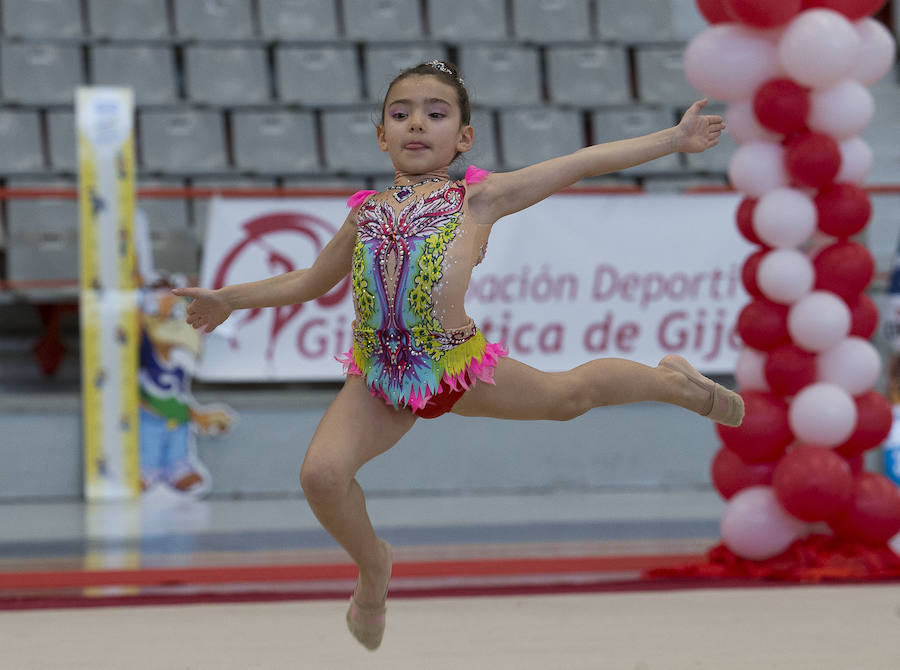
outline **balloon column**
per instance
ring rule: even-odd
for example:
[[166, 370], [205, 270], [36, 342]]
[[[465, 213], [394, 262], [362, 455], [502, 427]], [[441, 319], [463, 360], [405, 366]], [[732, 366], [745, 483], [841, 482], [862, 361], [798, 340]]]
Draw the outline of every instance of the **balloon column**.
[[862, 186], [872, 165], [872, 151], [859, 136], [874, 114], [873, 98], [867, 88], [885, 75], [894, 62], [895, 43], [887, 29], [871, 17], [885, 0], [696, 0], [701, 12], [712, 25], [693, 39], [684, 54], [685, 73], [693, 86], [708, 97], [725, 101], [727, 130], [739, 145], [728, 165], [730, 181], [744, 195], [736, 216], [740, 233], [758, 247], [743, 266], [743, 282], [752, 299], [739, 316], [737, 327], [745, 345], [735, 371], [747, 411], [741, 427], [718, 429], [723, 444], [712, 464], [713, 484], [728, 501], [721, 523], [722, 541], [736, 556], [755, 561], [774, 557], [810, 532], [810, 522], [826, 522], [835, 536], [853, 542], [883, 544], [900, 530], [900, 490], [881, 475], [862, 471], [862, 454], [885, 440], [893, 418], [887, 400], [871, 389], [880, 375], [880, 357], [869, 341], [877, 324], [877, 310], [864, 291], [875, 273], [873, 259], [866, 247], [850, 239], [864, 228], [871, 214], [871, 202]]

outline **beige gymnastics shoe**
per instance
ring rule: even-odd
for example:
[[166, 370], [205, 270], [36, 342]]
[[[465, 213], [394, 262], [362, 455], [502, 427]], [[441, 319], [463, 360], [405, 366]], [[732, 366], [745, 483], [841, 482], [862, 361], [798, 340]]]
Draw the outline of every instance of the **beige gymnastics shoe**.
[[686, 376], [689, 380], [709, 393], [710, 397], [709, 409], [697, 413], [709, 418], [715, 422], [734, 427], [741, 424], [744, 414], [744, 403], [742, 398], [739, 394], [716, 383], [699, 373], [687, 360], [678, 355], [672, 354], [666, 356], [660, 361], [659, 366], [680, 372]]

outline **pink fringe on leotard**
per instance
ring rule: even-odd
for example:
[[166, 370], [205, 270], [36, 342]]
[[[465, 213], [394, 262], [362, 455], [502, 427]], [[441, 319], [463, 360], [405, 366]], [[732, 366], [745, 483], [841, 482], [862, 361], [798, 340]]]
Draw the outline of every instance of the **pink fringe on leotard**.
[[490, 171], [478, 168], [471, 164], [467, 169], [464, 178], [466, 185], [476, 184], [482, 181], [490, 175]]
[[351, 209], [361, 204], [372, 195], [373, 195], [379, 192], [375, 190], [360, 190], [353, 194], [347, 201], [347, 206]]
[[[412, 390], [406, 400], [406, 405], [414, 412], [424, 408], [433, 396], [442, 392], [445, 383], [452, 391], [467, 390], [475, 385], [477, 381], [494, 384], [493, 375], [499, 358], [508, 356], [508, 351], [503, 342], [497, 343], [486, 342], [486, 346], [480, 358], [473, 358], [468, 364], [465, 369], [455, 374], [446, 373], [436, 389], [432, 391], [426, 387], [425, 391]], [[343, 365], [344, 374], [352, 374], [360, 376], [365, 379], [365, 375], [356, 363], [352, 348], [343, 355], [334, 357]], [[391, 399], [379, 388], [370, 388], [371, 394], [376, 397], [380, 397], [391, 405]]]

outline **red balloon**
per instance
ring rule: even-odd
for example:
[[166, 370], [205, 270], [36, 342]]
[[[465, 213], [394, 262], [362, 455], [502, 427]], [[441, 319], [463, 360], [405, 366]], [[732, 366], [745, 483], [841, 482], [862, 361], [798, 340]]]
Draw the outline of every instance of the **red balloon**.
[[772, 392], [778, 395], [793, 396], [804, 387], [815, 382], [817, 377], [816, 355], [792, 344], [785, 344], [774, 348], [767, 355], [764, 366], [764, 372], [766, 380]]
[[737, 330], [744, 343], [748, 346], [761, 351], [768, 351], [781, 344], [790, 342], [790, 336], [787, 325], [788, 306], [778, 304], [762, 298], [757, 298], [746, 305], [742, 310], [737, 321]]
[[755, 298], [764, 298], [763, 294], [758, 285], [757, 280], [757, 276], [758, 268], [764, 256], [769, 252], [766, 248], [755, 252], [747, 257], [742, 268], [742, 282], [745, 288], [750, 295]]
[[849, 464], [830, 449], [812, 446], [801, 446], [783, 457], [773, 472], [773, 486], [776, 496], [784, 509], [792, 515], [805, 521], [821, 521], [831, 518], [848, 506], [854, 489], [854, 480]]
[[790, 139], [786, 144], [785, 157], [785, 165], [790, 176], [800, 185], [820, 188], [833, 181], [839, 171], [841, 163], [841, 156], [838, 144], [831, 136], [821, 133], [809, 132], [800, 134]]
[[753, 214], [757, 201], [756, 199], [745, 197], [741, 202], [738, 208], [736, 216], [738, 230], [745, 239], [754, 244], [766, 246], [759, 238], [756, 233], [753, 226]]
[[735, 20], [755, 28], [772, 28], [786, 23], [802, 9], [802, 0], [725, 0], [724, 4], [726, 12]]
[[825, 186], [816, 196], [814, 200], [817, 210], [817, 224], [820, 231], [828, 235], [840, 238], [850, 237], [861, 231], [869, 221], [872, 211], [871, 203], [865, 191], [857, 185], [846, 183], [836, 183]]
[[836, 293], [848, 303], [855, 302], [857, 298], [865, 289], [874, 277], [875, 269], [874, 259], [866, 247], [858, 243], [847, 240], [842, 240], [828, 246], [819, 251], [812, 260], [816, 273], [815, 288]]
[[724, 7], [724, 0], [697, 0], [696, 4], [700, 12], [707, 21], [712, 24], [727, 22], [731, 20]]
[[729, 499], [736, 493], [750, 486], [771, 484], [773, 472], [776, 466], [775, 462], [751, 464], [746, 463], [733, 451], [724, 446], [719, 449], [713, 460], [711, 467], [711, 476], [714, 486], [725, 499]]
[[847, 303], [851, 313], [852, 322], [850, 335], [856, 336], [866, 339], [871, 338], [877, 327], [879, 316], [877, 307], [872, 299], [868, 297], [865, 293], [861, 293], [856, 299]]
[[755, 115], [760, 124], [776, 133], [787, 134], [806, 129], [806, 121], [810, 108], [810, 99], [809, 90], [788, 79], [777, 79], [766, 82], [756, 92], [753, 99], [753, 107]]
[[742, 424], [737, 427], [732, 427], [716, 424], [717, 433], [727, 447], [733, 451], [746, 463], [752, 464], [776, 461], [784, 454], [786, 448], [794, 439], [788, 421], [788, 406], [786, 402], [771, 393], [755, 391], [744, 391], [740, 393], [745, 403], [745, 413]]
[[887, 0], [803, 0], [803, 9], [814, 8], [828, 8], [843, 14], [853, 22], [864, 17], [873, 15], [881, 9]]
[[871, 390], [854, 398], [857, 411], [857, 422], [855, 430], [844, 443], [835, 447], [835, 451], [846, 458], [850, 458], [882, 444], [887, 438], [893, 424], [893, 413], [891, 405], [887, 398], [875, 391]]
[[877, 545], [884, 544], [900, 531], [900, 488], [881, 474], [870, 472], [862, 472], [856, 477], [852, 499], [847, 508], [827, 522], [838, 536], [849, 539]]
[[865, 461], [863, 454], [859, 454], [845, 459], [850, 467], [852, 473], [855, 477], [864, 471]]

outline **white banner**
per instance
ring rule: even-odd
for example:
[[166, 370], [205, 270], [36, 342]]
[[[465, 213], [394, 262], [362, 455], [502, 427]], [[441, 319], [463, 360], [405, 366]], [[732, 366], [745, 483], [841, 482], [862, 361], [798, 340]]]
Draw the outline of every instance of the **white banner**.
[[[597, 357], [623, 357], [654, 365], [666, 353], [682, 353], [706, 373], [732, 373], [740, 346], [733, 329], [738, 313], [748, 300], [740, 281], [741, 264], [753, 248], [735, 230], [738, 195], [597, 195], [567, 194], [552, 197], [495, 224], [485, 261], [474, 270], [467, 298], [467, 311], [491, 341], [505, 340], [513, 357], [544, 370], [565, 370]], [[332, 380], [341, 378], [341, 366], [333, 358], [350, 348], [353, 310], [348, 279], [316, 302], [282, 308], [238, 312], [208, 338], [198, 378], [210, 381]], [[202, 286], [212, 287], [255, 280], [310, 265], [347, 216], [344, 198], [302, 198], [269, 200], [217, 200], [212, 203], [201, 275]]]

